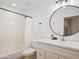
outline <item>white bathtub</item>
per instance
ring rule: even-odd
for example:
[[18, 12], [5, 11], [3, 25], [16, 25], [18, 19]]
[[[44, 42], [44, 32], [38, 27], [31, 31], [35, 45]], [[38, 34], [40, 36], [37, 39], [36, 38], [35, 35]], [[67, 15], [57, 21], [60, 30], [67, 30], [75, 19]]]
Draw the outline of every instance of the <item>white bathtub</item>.
[[0, 59], [16, 59], [22, 56], [22, 51], [25, 49], [18, 49], [20, 50], [16, 50], [6, 53], [0, 54]]

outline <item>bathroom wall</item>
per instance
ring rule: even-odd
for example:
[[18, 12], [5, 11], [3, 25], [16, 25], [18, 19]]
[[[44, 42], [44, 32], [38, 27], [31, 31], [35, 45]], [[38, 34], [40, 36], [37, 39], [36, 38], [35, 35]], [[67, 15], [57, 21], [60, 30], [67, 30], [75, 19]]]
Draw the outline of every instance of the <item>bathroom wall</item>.
[[[79, 0], [73, 1], [75, 0], [71, 0], [67, 3], [63, 3], [62, 5], [56, 5], [55, 8], [56, 9], [64, 5], [72, 5], [79, 6]], [[71, 36], [70, 36], [63, 38], [66, 40], [75, 41], [79, 42], [79, 38], [78, 40], [79, 36], [79, 33], [77, 33], [75, 34]], [[61, 40], [62, 37], [60, 37], [54, 34], [56, 36]], [[59, 21], [58, 23], [58, 25], [60, 21], [61, 23], [63, 20]], [[63, 23], [60, 25], [65, 25]], [[66, 11], [67, 11], [67, 10], [66, 9]], [[72, 13], [72, 15], [73, 15], [73, 14]]]
[[[50, 0], [48, 2], [44, 3], [45, 4], [41, 6], [30, 11], [26, 12], [27, 14], [32, 16], [33, 17], [32, 19], [32, 23], [31, 27], [32, 25], [31, 29], [30, 38], [32, 36], [31, 40], [32, 39], [33, 40], [37, 40], [45, 38], [50, 38], [50, 36], [52, 32], [50, 29], [49, 24], [49, 20], [52, 13], [50, 12], [52, 11], [54, 6], [54, 2]], [[51, 8], [51, 6], [52, 6], [52, 7]], [[52, 10], [51, 11], [51, 9], [52, 9]], [[41, 23], [41, 24], [40, 25], [40, 23]], [[31, 35], [32, 34], [34, 35]]]
[[[54, 10], [62, 6], [62, 5], [57, 5], [55, 4], [55, 1], [52, 0], [49, 0], [48, 2], [44, 2], [44, 4], [43, 5], [40, 5], [40, 7], [37, 8], [34, 8], [32, 10], [29, 10], [29, 11], [23, 11], [24, 14], [32, 16], [33, 18], [31, 19], [30, 18], [27, 18], [27, 20], [25, 21], [26, 22], [26, 27], [25, 28], [27, 29], [25, 30], [25, 42], [26, 42], [26, 45], [25, 46], [27, 48], [27, 44], [30, 47], [31, 44], [30, 44], [30, 40], [46, 39], [45, 38], [50, 38], [50, 35], [53, 34], [54, 36], [57, 36], [59, 39], [62, 37], [59, 37], [52, 32], [49, 26], [49, 19], [50, 19], [50, 17]], [[75, 0], [70, 0], [67, 4], [76, 5], [79, 6], [79, 0], [77, 0], [75, 1]], [[76, 41], [79, 40], [78, 38], [79, 34], [77, 33], [77, 35], [74, 35], [72, 38], [73, 38], [73, 40], [75, 40], [75, 37], [76, 37]], [[65, 38], [69, 40], [72, 40], [70, 37]], [[8, 9], [10, 9], [9, 7]], [[13, 45], [14, 43], [13, 44], [11, 43]], [[72, 1], [70, 2], [70, 1]], [[65, 5], [63, 4], [63, 5]], [[42, 23], [40, 24], [40, 23]], [[76, 36], [74, 37], [74, 36]], [[19, 12], [19, 11], [18, 11]], [[13, 41], [12, 41], [13, 42]]]
[[25, 25], [25, 21], [23, 20], [25, 20], [24, 16], [20, 16], [20, 15], [9, 12], [2, 10], [0, 10], [0, 51], [3, 51], [3, 53], [8, 52], [9, 52], [16, 49], [23, 48], [24, 46], [24, 42], [25, 44], [24, 39], [24, 35]]
[[[56, 5], [55, 2], [52, 1], [48, 1], [48, 3], [44, 3], [44, 5], [28, 12], [27, 12], [28, 15], [31, 15], [33, 17], [33, 22], [32, 22], [33, 24], [32, 24], [32, 32], [31, 32], [33, 35], [32, 39], [36, 39], [37, 40], [37, 39], [45, 39], [45, 38], [50, 38], [50, 35], [53, 34], [54, 36], [57, 36], [58, 38], [61, 39], [62, 37], [60, 37], [54, 34], [50, 29], [50, 27], [49, 27], [49, 20], [52, 13], [53, 13], [53, 11], [60, 7], [66, 4], [63, 3], [62, 5], [60, 4], [60, 5]], [[77, 34], [69, 37], [67, 37], [65, 38], [66, 40], [74, 40], [74, 41], [79, 41], [78, 36], [79, 36], [78, 32]], [[79, 6], [79, 0], [77, 0], [75, 1], [75, 0], [70, 0], [70, 1], [68, 1], [68, 3], [66, 3], [67, 5], [76, 5], [76, 6]], [[41, 25], [39, 24], [41, 22], [42, 24]], [[74, 37], [74, 36], [76, 36]], [[73, 37], [71, 38], [71, 37]], [[61, 21], [60, 21], [61, 22]], [[72, 39], [73, 38], [73, 39]]]
[[[51, 35], [52, 34], [60, 39], [63, 37], [60, 37], [54, 34], [51, 30], [49, 26], [49, 21], [50, 17], [54, 10], [55, 10], [60, 7], [64, 5], [65, 4], [61, 5], [57, 5], [56, 6], [55, 1], [49, 0], [49, 1], [45, 3], [44, 1], [44, 3], [41, 7], [41, 4], [40, 7], [36, 8], [33, 9], [28, 11], [24, 11], [23, 13], [27, 13], [25, 14], [29, 15], [33, 17], [31, 20], [31, 18], [27, 18], [26, 23], [25, 37], [25, 41], [26, 43], [25, 47], [27, 48], [31, 46], [31, 40], [36, 40], [43, 39], [52, 38], [50, 37]], [[71, 37], [72, 36], [69, 37], [64, 38], [67, 40], [70, 40], [79, 41], [78, 36], [79, 36], [78, 32], [77, 34]], [[71, 3], [70, 1], [66, 4], [71, 5], [69, 4], [74, 5], [75, 5], [79, 6], [79, 0], [73, 1], [75, 0], [71, 0]], [[60, 20], [60, 22], [61, 22], [61, 21]], [[41, 23], [41, 24], [40, 25], [40, 23]], [[75, 36], [75, 37], [74, 38], [74, 36]], [[72, 40], [72, 38], [73, 38], [73, 39]]]

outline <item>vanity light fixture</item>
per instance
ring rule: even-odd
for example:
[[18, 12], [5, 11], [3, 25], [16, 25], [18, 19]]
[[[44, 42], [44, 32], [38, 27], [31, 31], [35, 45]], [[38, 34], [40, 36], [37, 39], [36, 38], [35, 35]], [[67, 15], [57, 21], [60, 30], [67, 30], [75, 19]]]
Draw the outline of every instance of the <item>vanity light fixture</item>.
[[67, 2], [69, 0], [57, 0], [56, 3], [56, 4], [60, 2], [62, 5], [62, 2]]
[[16, 4], [14, 3], [12, 3], [12, 6], [16, 6]]

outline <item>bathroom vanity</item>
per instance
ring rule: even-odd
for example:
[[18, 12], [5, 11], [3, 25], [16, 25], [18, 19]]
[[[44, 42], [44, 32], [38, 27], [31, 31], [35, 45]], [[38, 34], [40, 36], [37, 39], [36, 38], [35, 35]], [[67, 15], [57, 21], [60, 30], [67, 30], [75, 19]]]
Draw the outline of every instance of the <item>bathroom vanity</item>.
[[35, 48], [37, 51], [37, 59], [79, 59], [79, 43], [78, 42], [66, 41], [50, 40], [51, 39], [41, 39], [43, 40], [33, 41], [32, 45], [34, 49]]
[[[64, 39], [62, 39], [63, 41], [61, 41], [58, 37], [57, 40], [46, 39], [36, 40], [38, 41], [33, 41], [32, 45], [34, 49], [35, 48], [37, 51], [37, 59], [79, 59], [79, 41], [77, 42], [72, 41], [75, 40], [75, 41], [79, 40], [79, 33], [78, 35], [79, 31], [79, 7], [72, 5], [66, 5], [62, 6], [56, 9], [52, 14], [50, 18], [49, 23], [50, 29], [51, 29], [53, 33], [51, 34], [53, 34], [62, 38]], [[71, 41], [69, 41], [70, 39], [71, 37]], [[67, 41], [64, 41], [65, 39]]]

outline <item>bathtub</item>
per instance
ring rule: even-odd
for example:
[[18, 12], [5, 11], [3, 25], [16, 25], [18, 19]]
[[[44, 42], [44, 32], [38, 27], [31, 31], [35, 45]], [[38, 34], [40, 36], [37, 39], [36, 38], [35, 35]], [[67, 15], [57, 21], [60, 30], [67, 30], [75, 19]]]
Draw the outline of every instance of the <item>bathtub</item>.
[[23, 56], [22, 53], [22, 51], [25, 49], [18, 49], [20, 50], [16, 50], [6, 53], [1, 53], [0, 55], [0, 59], [17, 59], [22, 56]]

